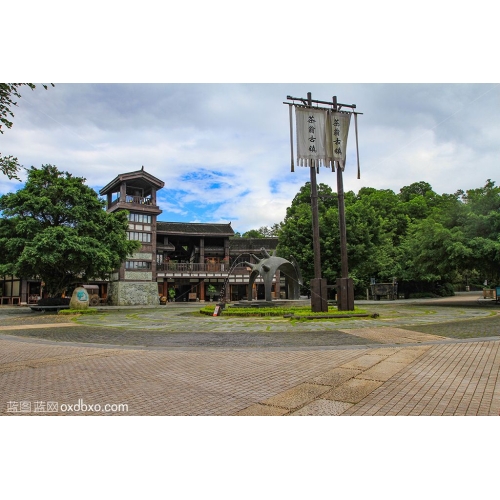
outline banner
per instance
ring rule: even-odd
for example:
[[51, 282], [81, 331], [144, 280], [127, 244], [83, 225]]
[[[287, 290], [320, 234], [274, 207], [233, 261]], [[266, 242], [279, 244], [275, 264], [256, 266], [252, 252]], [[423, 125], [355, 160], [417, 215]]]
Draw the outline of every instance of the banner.
[[336, 112], [332, 111], [329, 116], [330, 134], [328, 134], [328, 143], [327, 145], [328, 149], [331, 153], [331, 159], [339, 164], [343, 172], [345, 166], [347, 143], [351, 114], [347, 112]]
[[324, 109], [318, 109], [296, 106], [296, 123], [297, 145], [297, 163], [299, 166], [314, 167], [325, 166], [329, 167], [331, 156], [327, 148], [327, 133], [328, 111]]

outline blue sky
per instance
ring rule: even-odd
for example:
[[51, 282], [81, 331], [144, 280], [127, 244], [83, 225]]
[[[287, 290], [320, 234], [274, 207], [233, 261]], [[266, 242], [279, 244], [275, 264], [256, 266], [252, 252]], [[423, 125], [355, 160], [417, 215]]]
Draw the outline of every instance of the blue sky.
[[[63, 15], [72, 15], [71, 29], [61, 22], [59, 2], [48, 1], [43, 8], [34, 3], [29, 18], [17, 16], [16, 6], [7, 5], [2, 12], [13, 21], [3, 27], [5, 39], [16, 39], [15, 49], [3, 51], [2, 81], [32, 81], [55, 82], [55, 88], [25, 91], [15, 111], [14, 127], [0, 137], [0, 153], [16, 155], [25, 167], [49, 163], [86, 179], [97, 191], [120, 173], [144, 168], [166, 183], [159, 195], [162, 221], [231, 222], [234, 229], [241, 232], [282, 221], [295, 194], [309, 178], [308, 169], [298, 168], [291, 174], [287, 95], [301, 97], [312, 91], [313, 99], [328, 100], [335, 94], [340, 102], [355, 103], [359, 112], [359, 139], [361, 179], [357, 181], [352, 128], [349, 136], [344, 189], [356, 191], [366, 186], [397, 191], [402, 187], [424, 179], [439, 193], [482, 186], [488, 178], [497, 182], [500, 152], [500, 87], [492, 65], [496, 44], [496, 17], [484, 15], [487, 3], [477, 0], [474, 10], [450, 12], [447, 5], [423, 0], [417, 4], [407, 3], [403, 13], [394, 2], [352, 2], [342, 7], [320, 2], [321, 16], [314, 15], [305, 27], [300, 21], [301, 2], [288, 2], [285, 12], [279, 3], [256, 1], [249, 7], [216, 0], [209, 5], [197, 2], [194, 16], [189, 6], [169, 5], [168, 19], [163, 15], [151, 15], [153, 3], [145, 0], [143, 9], [115, 11], [110, 5], [89, 0], [89, 9], [65, 8]], [[20, 184], [0, 175], [0, 195], [20, 188]], [[336, 190], [336, 176], [324, 168], [317, 179]], [[337, 19], [328, 30], [322, 26], [321, 19]], [[94, 17], [91, 6], [99, 7], [99, 20]]]
[[[145, 169], [165, 182], [165, 188], [159, 194], [162, 221], [231, 222], [234, 229], [241, 232], [282, 221], [287, 207], [300, 187], [309, 179], [309, 170], [297, 167], [295, 173], [290, 173], [290, 152], [288, 107], [283, 103], [288, 95], [300, 97], [312, 92], [313, 99], [328, 100], [335, 94], [340, 102], [355, 103], [362, 114], [359, 118], [359, 136], [361, 179], [356, 179], [355, 144], [352, 129], [349, 137], [347, 163], [344, 179], [345, 189], [356, 191], [365, 186], [397, 191], [404, 186], [424, 179], [439, 193], [482, 186], [487, 179], [497, 180], [500, 152], [500, 86], [496, 84], [317, 84], [313, 83], [227, 84], [57, 84], [46, 91], [39, 87], [33, 92], [25, 89], [15, 113], [14, 126], [1, 137], [2, 154], [15, 154], [25, 167], [53, 163], [61, 169], [86, 178], [89, 185], [98, 190], [118, 174], [139, 169], [144, 165]], [[322, 168], [318, 180], [336, 189], [336, 176]], [[0, 178], [0, 192], [5, 193], [19, 188], [19, 183]]]

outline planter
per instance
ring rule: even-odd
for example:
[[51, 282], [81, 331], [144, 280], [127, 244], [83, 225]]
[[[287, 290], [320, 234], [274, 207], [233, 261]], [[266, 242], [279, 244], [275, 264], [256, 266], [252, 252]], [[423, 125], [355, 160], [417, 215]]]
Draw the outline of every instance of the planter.
[[496, 299], [496, 290], [492, 289], [483, 289], [483, 298], [488, 299]]

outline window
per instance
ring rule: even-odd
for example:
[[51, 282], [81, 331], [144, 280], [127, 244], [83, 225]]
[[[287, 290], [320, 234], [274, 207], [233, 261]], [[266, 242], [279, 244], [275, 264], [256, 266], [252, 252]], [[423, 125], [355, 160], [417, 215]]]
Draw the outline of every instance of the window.
[[150, 243], [151, 241], [151, 233], [146, 233], [129, 231], [127, 232], [128, 238], [128, 240], [135, 240], [140, 241], [146, 243]]
[[151, 264], [153, 263], [146, 261], [126, 261], [126, 266], [125, 264], [126, 269], [137, 269], [135, 270], [151, 269]]
[[142, 223], [151, 224], [152, 222], [152, 216], [150, 215], [134, 213], [129, 213], [129, 221], [132, 222], [138, 222]]

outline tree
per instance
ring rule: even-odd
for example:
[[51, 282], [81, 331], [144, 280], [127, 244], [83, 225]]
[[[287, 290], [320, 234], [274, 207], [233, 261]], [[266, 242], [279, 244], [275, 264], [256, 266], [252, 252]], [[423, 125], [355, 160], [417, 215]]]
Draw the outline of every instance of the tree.
[[72, 283], [94, 279], [104, 279], [132, 253], [140, 247], [140, 242], [127, 240], [127, 213], [123, 211], [111, 213], [105, 212], [105, 204], [93, 189], [85, 185], [85, 179], [60, 171], [53, 165], [44, 165], [39, 169], [32, 167], [27, 171], [27, 180], [24, 188], [0, 197], [0, 210], [4, 213], [0, 223], [0, 275], [6, 274], [27, 277], [38, 277], [45, 282], [45, 290], [52, 296], [58, 296]]
[[242, 237], [245, 238], [262, 238], [265, 236], [260, 232], [261, 231], [256, 229], [252, 229], [248, 231], [244, 233], [243, 233]]
[[[482, 188], [457, 191], [453, 194], [436, 194], [428, 183], [421, 181], [402, 188], [398, 195], [390, 190], [379, 190], [367, 187], [360, 189], [357, 195], [350, 191], [345, 193], [345, 206], [349, 276], [353, 278], [357, 293], [361, 295], [373, 277], [378, 281], [390, 281], [393, 277], [397, 278], [405, 293], [423, 292], [428, 293], [453, 294], [452, 283], [459, 283], [463, 276], [480, 276], [490, 282], [500, 283], [500, 187], [495, 186], [495, 182], [488, 180]], [[299, 264], [306, 286], [314, 275], [313, 262], [310, 186], [307, 182], [295, 196], [280, 226], [278, 252], [284, 259], [293, 254]], [[318, 202], [322, 275], [331, 284], [340, 276], [340, 247], [338, 223], [337, 195], [326, 185], [320, 184]]]
[[[279, 240], [278, 255], [287, 259], [292, 255], [298, 263], [306, 288], [309, 286], [310, 281], [314, 276], [314, 260], [312, 236], [312, 220], [310, 183], [308, 181], [299, 191], [292, 201], [291, 206], [287, 208], [285, 219], [281, 224], [278, 233]], [[334, 282], [339, 273], [340, 263], [337, 196], [327, 184], [318, 183], [318, 205], [322, 276], [330, 282]], [[345, 193], [346, 205], [351, 202], [354, 192]]]
[[[401, 275], [405, 280], [422, 283], [443, 282], [452, 283], [462, 276], [481, 276], [489, 281], [500, 282], [500, 189], [489, 179], [484, 187], [465, 191], [461, 190], [452, 195], [446, 194], [429, 196], [432, 190], [427, 190], [426, 198], [433, 201], [424, 204], [423, 216], [418, 219], [412, 217], [407, 233], [401, 246], [401, 254], [405, 256]], [[415, 195], [410, 201], [402, 204], [409, 215], [408, 204], [418, 199], [423, 200], [422, 195]]]
[[[35, 91], [36, 85], [32, 83], [0, 83], [0, 134], [5, 133], [2, 129], [3, 124], [8, 129], [12, 128], [13, 124], [11, 120], [14, 116], [12, 109], [18, 103], [12, 99], [21, 98], [20, 89], [25, 86]], [[20, 180], [17, 174], [21, 168], [17, 158], [11, 155], [2, 156], [0, 152], [0, 171], [10, 179], [16, 178], [15, 179]], [[49, 87], [46, 85], [41, 85], [46, 89]]]
[[252, 229], [246, 232], [241, 236], [244, 238], [260, 238], [277, 237], [280, 227], [280, 226], [277, 222], [271, 226], [262, 226], [258, 229]]
[[[373, 188], [362, 188], [357, 196], [351, 191], [345, 193], [346, 222], [349, 275], [354, 281], [360, 294], [370, 282], [370, 278], [388, 279], [396, 274], [398, 254], [397, 245], [406, 228], [407, 218], [398, 206], [402, 203], [391, 190], [377, 190]], [[295, 197], [288, 209], [279, 234], [279, 254], [286, 258], [291, 254], [296, 258], [306, 285], [314, 275], [310, 194], [310, 184], [306, 183]], [[328, 185], [318, 184], [318, 204], [322, 275], [330, 283], [334, 283], [341, 274], [338, 202], [337, 196]]]

